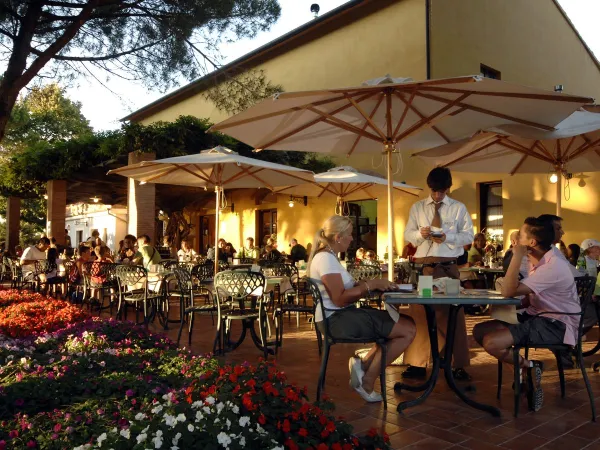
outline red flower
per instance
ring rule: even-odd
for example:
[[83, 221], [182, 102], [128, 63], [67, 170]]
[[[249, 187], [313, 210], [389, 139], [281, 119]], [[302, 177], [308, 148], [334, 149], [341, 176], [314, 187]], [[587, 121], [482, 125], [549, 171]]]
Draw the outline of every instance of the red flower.
[[344, 443], [343, 448], [343, 450], [352, 450], [353, 448], [353, 446], [352, 445], [348, 443]]
[[265, 425], [266, 423], [266, 416], [265, 418], [264, 414], [261, 414], [258, 419], [258, 421], [261, 425]]
[[317, 450], [329, 450], [329, 448], [326, 444], [322, 443], [321, 442], [317, 448]]
[[329, 436], [330, 432], [325, 429], [321, 432], [321, 435], [320, 433], [321, 438], [325, 439], [326, 438]]
[[236, 374], [233, 373], [229, 375], [229, 381], [233, 383], [236, 383], [237, 382], [237, 378], [238, 378]]
[[330, 432], [334, 432], [336, 429], [336, 427], [333, 421], [329, 421], [326, 426], [326, 430]]
[[283, 427], [282, 429], [284, 433], [289, 433], [291, 429], [291, 425], [289, 421], [290, 420], [285, 419], [283, 423]]
[[338, 443], [335, 443], [331, 445], [331, 450], [343, 450], [342, 445]]
[[298, 432], [299, 435], [303, 437], [309, 436], [308, 435], [308, 431], [304, 428], [300, 428]]
[[322, 415], [320, 416], [319, 417], [319, 423], [324, 426], [325, 425], [327, 424], [328, 420], [328, 418], [326, 416]]
[[256, 385], [256, 381], [254, 379], [250, 379], [250, 380], [246, 382], [246, 385], [250, 387], [250, 388], [254, 388]]
[[285, 441], [284, 445], [290, 449], [291, 450], [298, 450], [299, 448], [295, 442], [289, 438]]
[[373, 438], [377, 436], [378, 434], [378, 432], [376, 428], [370, 428], [368, 432], [368, 436]]

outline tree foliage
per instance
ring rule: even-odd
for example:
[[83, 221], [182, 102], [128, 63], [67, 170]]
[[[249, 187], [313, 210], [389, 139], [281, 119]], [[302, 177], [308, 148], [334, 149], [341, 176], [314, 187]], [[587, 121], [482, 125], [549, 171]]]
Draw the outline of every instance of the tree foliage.
[[6, 64], [6, 70], [0, 84], [0, 141], [4, 135], [5, 128], [20, 91], [37, 77], [69, 79], [82, 74], [93, 76], [94, 69], [99, 69], [108, 75], [133, 80], [142, 80], [150, 88], [168, 89], [179, 83], [181, 79], [191, 80], [218, 67], [217, 45], [224, 39], [236, 39], [255, 36], [257, 32], [268, 29], [280, 15], [280, 7], [276, 0], [1, 0], [0, 7], [0, 57]]

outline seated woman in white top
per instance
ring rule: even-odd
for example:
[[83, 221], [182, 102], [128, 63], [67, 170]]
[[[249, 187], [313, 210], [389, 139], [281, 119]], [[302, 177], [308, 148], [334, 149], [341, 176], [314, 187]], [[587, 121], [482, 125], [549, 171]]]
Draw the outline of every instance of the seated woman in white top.
[[[378, 279], [356, 282], [339, 261], [336, 255], [347, 250], [352, 240], [352, 223], [347, 217], [331, 216], [315, 236], [314, 245], [308, 264], [309, 277], [319, 287], [331, 334], [338, 338], [373, 338], [384, 337], [390, 340], [387, 345], [387, 365], [399, 357], [413, 340], [416, 332], [415, 324], [410, 317], [401, 315], [396, 323], [387, 311], [364, 308], [356, 308], [354, 304], [372, 291], [388, 291], [396, 288], [395, 284], [383, 279]], [[381, 395], [373, 391], [375, 382], [380, 373], [381, 355], [378, 346], [373, 346], [364, 358], [351, 357], [349, 362], [350, 370], [350, 384], [366, 401], [375, 402], [383, 400]], [[317, 306], [315, 320], [320, 330], [324, 329], [322, 325], [323, 318], [320, 306]]]
[[192, 249], [188, 240], [183, 240], [181, 243], [181, 249], [177, 253], [179, 263], [180, 262], [188, 262], [195, 261], [197, 257], [197, 253]]

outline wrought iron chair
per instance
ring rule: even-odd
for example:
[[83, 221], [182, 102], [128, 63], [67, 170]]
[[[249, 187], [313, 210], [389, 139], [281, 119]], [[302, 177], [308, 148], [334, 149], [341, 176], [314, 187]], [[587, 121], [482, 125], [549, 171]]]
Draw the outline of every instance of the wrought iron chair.
[[16, 289], [20, 291], [28, 285], [33, 291], [35, 288], [35, 280], [32, 272], [31, 276], [26, 279], [23, 274], [22, 267], [18, 258], [8, 258], [8, 260], [11, 272], [11, 288]]
[[254, 264], [256, 260], [253, 258], [247, 258], [243, 257], [245, 258], [239, 258], [239, 264]]
[[140, 303], [143, 310], [144, 322], [147, 326], [152, 317], [148, 312], [149, 307], [154, 309], [152, 316], [158, 312], [164, 295], [149, 290], [148, 285], [148, 273], [146, 269], [140, 266], [128, 265], [117, 265], [115, 273], [118, 283], [118, 291], [119, 297], [117, 313], [117, 318], [122, 316], [122, 308], [124, 305], [131, 304], [135, 305], [136, 313], [136, 323], [139, 323], [139, 315]]
[[[63, 292], [66, 293], [66, 276], [62, 276], [58, 275], [58, 267], [56, 263], [48, 260], [40, 260], [35, 262], [36, 269], [35, 276], [38, 288], [41, 292], [42, 288], [46, 294], [50, 289], [50, 287], [54, 287], [59, 285], [63, 286]], [[55, 276], [49, 278], [46, 276], [55, 271]]]
[[[188, 322], [188, 345], [191, 345], [194, 315], [198, 313], [203, 314], [210, 314], [214, 325], [214, 314], [219, 311], [214, 300], [212, 292], [204, 287], [195, 286], [192, 273], [185, 268], [175, 267], [174, 272], [180, 293], [181, 322], [176, 344], [179, 344], [186, 316], [187, 314]], [[205, 299], [204, 304], [197, 304], [195, 300], [201, 296]], [[216, 338], [213, 347], [213, 352], [215, 350], [217, 343]]]
[[[379, 265], [365, 264], [363, 265], [355, 266], [348, 269], [349, 274], [353, 277], [355, 281], [366, 281], [374, 279], [382, 279], [382, 273], [381, 269]], [[364, 299], [364, 303], [369, 307], [370, 302], [375, 302], [380, 309], [382, 305], [381, 295], [376, 293]], [[363, 300], [360, 301], [363, 303]]]
[[274, 314], [275, 324], [275, 330], [278, 334], [276, 338], [279, 347], [281, 347], [283, 342], [283, 333], [284, 323], [283, 316], [288, 312], [288, 320], [291, 316], [294, 311], [296, 315], [297, 326], [299, 326], [299, 320], [300, 314], [311, 315], [314, 323], [315, 302], [310, 307], [307, 303], [307, 296], [311, 294], [306, 284], [307, 278], [299, 279], [297, 270], [289, 276], [292, 287], [282, 293], [282, 301], [275, 308]]
[[[118, 264], [108, 262], [95, 261], [91, 262], [87, 262], [83, 264], [84, 272], [82, 275], [83, 283], [83, 302], [87, 303], [90, 310], [97, 302], [98, 312], [109, 307], [111, 316], [112, 314], [113, 304], [116, 297], [119, 286], [116, 276], [116, 269]], [[108, 305], [103, 305], [106, 298], [110, 299]]]
[[[593, 312], [596, 318], [596, 323], [592, 325], [593, 324], [584, 324], [583, 335], [587, 334], [593, 327], [597, 325], [600, 330], [600, 300], [590, 302], [588, 305], [588, 308], [593, 308]], [[594, 347], [582, 353], [583, 357], [592, 356], [600, 350], [600, 331], [598, 340]], [[596, 372], [600, 370], [600, 360], [592, 365], [593, 371]]]
[[[596, 415], [593, 393], [585, 367], [583, 360], [582, 344], [583, 328], [583, 317], [586, 308], [589, 304], [592, 296], [595, 285], [595, 278], [588, 276], [575, 278], [576, 285], [581, 307], [581, 313], [574, 313], [558, 312], [559, 314], [564, 315], [579, 316], [579, 323], [577, 341], [574, 350], [587, 390], [590, 402], [592, 414], [592, 421], [595, 421]], [[528, 354], [530, 346], [527, 345], [523, 346], [513, 346], [514, 363], [514, 416], [518, 417], [520, 402], [520, 390], [521, 386], [520, 379], [519, 354], [521, 349], [525, 349], [525, 358], [528, 358]], [[554, 351], [556, 358], [559, 375], [561, 393], [561, 397], [565, 398], [565, 383], [563, 363], [558, 352], [571, 352], [574, 348], [566, 344], [554, 345], [535, 345], [535, 348], [540, 348]], [[503, 366], [501, 362], [498, 362], [498, 379], [497, 398], [500, 399], [502, 384]], [[549, 314], [557, 314], [557, 311], [552, 313], [541, 313], [529, 320], [535, 320]], [[532, 399], [528, 398], [529, 409], [532, 409]]]
[[[271, 347], [277, 348], [277, 342], [267, 342], [267, 314], [263, 299], [265, 295], [266, 280], [263, 274], [249, 271], [224, 271], [217, 274], [214, 280], [215, 295], [218, 314], [217, 327], [215, 353], [223, 353], [236, 349], [243, 341], [249, 329], [254, 345], [264, 352], [266, 359]], [[231, 324], [233, 320], [241, 321], [243, 328], [240, 338], [234, 343], [230, 342], [231, 332]], [[259, 334], [257, 337], [254, 325], [255, 320], [259, 322]]]
[[[321, 361], [321, 366], [318, 380], [317, 393], [317, 401], [320, 401], [322, 391], [324, 387], [329, 356], [330, 346], [340, 343], [375, 343], [381, 348], [381, 361], [380, 376], [381, 394], [383, 398], [384, 409], [387, 409], [386, 374], [385, 375], [386, 368], [387, 350], [386, 346], [388, 341], [386, 338], [372, 339], [341, 339], [334, 336], [329, 329], [328, 319], [326, 314], [327, 310], [324, 306], [319, 288], [312, 280], [308, 279], [306, 282], [316, 308], [320, 308], [324, 320], [317, 323], [316, 329], [317, 331], [317, 339], [319, 346], [319, 350], [322, 346]], [[357, 314], [366, 313], [357, 307]]]

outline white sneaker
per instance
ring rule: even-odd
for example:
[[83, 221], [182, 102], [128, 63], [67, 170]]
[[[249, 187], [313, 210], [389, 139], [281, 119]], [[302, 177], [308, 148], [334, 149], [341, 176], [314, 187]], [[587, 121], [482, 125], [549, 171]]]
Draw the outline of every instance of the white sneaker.
[[383, 397], [378, 393], [375, 391], [370, 392], [372, 393], [367, 393], [363, 387], [362, 388], [362, 385], [355, 388], [354, 388], [364, 400], [371, 403], [374, 402], [379, 402], [383, 401]]
[[360, 387], [362, 383], [362, 379], [364, 375], [364, 372], [362, 368], [362, 362], [360, 358], [356, 357], [351, 357], [349, 360], [349, 365], [350, 379], [349, 383], [350, 387], [355, 388]]

